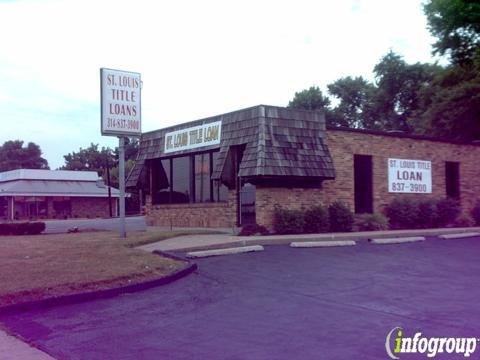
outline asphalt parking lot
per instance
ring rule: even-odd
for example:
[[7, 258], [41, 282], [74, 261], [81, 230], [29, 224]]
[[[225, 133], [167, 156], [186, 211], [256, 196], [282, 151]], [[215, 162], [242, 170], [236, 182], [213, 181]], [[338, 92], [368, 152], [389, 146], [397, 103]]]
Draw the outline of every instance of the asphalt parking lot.
[[451, 240], [429, 239], [423, 242], [393, 245], [373, 245], [361, 242], [358, 246], [335, 248], [293, 249], [286, 246], [269, 246], [265, 252], [198, 259], [199, 271], [166, 286], [112, 298], [0, 317], [0, 321], [11, 330], [57, 358], [76, 359], [321, 359], [386, 359], [385, 339], [388, 332], [395, 327], [402, 327], [407, 335], [419, 331], [428, 336], [451, 337], [480, 337], [480, 238]]

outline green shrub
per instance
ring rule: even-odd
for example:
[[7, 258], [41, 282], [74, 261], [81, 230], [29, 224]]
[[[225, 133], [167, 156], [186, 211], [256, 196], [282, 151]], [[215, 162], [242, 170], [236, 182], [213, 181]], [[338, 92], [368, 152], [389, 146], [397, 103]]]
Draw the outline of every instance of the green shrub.
[[359, 231], [375, 231], [386, 230], [389, 228], [388, 219], [384, 215], [377, 213], [371, 214], [361, 214], [356, 217], [355, 226]]
[[27, 234], [35, 235], [38, 234], [42, 233], [45, 230], [46, 226], [44, 222], [33, 222], [31, 223], [27, 223]]
[[9, 235], [10, 230], [10, 226], [9, 225], [11, 224], [5, 223], [1, 223], [0, 226], [0, 235]]
[[307, 233], [321, 233], [328, 232], [330, 227], [329, 216], [327, 209], [320, 205], [317, 205], [305, 211], [304, 216], [304, 231]]
[[471, 215], [475, 223], [475, 225], [480, 226], [480, 200], [471, 211]]
[[453, 224], [456, 227], [470, 227], [474, 225], [474, 220], [466, 215], [464, 214], [460, 214], [462, 215], [458, 216]]
[[389, 220], [390, 226], [393, 229], [409, 229], [418, 227], [419, 211], [419, 207], [417, 202], [411, 199], [407, 198], [395, 198], [385, 209], [385, 213]]
[[417, 217], [414, 222], [413, 227], [418, 228], [431, 228], [436, 226], [437, 220], [437, 210], [438, 200], [428, 199], [417, 203], [418, 208], [416, 215]]
[[23, 223], [0, 223], [0, 235], [34, 235], [39, 234], [45, 230], [45, 222], [25, 222]]
[[265, 227], [257, 224], [248, 224], [243, 226], [238, 236], [244, 236], [263, 235], [267, 235], [269, 232]]
[[439, 200], [436, 207], [437, 213], [436, 222], [436, 226], [441, 227], [445, 227], [449, 225], [454, 223], [458, 216], [460, 215], [461, 209], [459, 201], [449, 198]]
[[276, 206], [274, 213], [274, 225], [273, 223], [275, 233], [280, 234], [298, 234], [303, 233], [304, 229], [304, 212], [300, 210], [292, 210], [282, 209]]
[[340, 201], [336, 201], [330, 205], [328, 209], [329, 214], [330, 230], [333, 232], [347, 232], [352, 231], [354, 222], [354, 216], [352, 212], [348, 207], [348, 206]]

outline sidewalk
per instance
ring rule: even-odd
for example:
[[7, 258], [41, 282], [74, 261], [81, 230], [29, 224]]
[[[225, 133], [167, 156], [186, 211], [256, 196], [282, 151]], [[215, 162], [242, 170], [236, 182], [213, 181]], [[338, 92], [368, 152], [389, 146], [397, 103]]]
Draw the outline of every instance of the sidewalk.
[[226, 234], [192, 235], [182, 236], [168, 239], [138, 247], [140, 249], [150, 252], [158, 250], [167, 252], [172, 251], [185, 252], [189, 251], [215, 249], [233, 247], [252, 245], [278, 245], [289, 244], [294, 241], [298, 242], [305, 241], [358, 240], [365, 240], [371, 238], [405, 237], [418, 236], [436, 236], [446, 234], [450, 234], [470, 232], [480, 232], [480, 227], [470, 227], [468, 228], [423, 229], [409, 230], [377, 231], [363, 232], [334, 233], [316, 234], [288, 235], [255, 236], [243, 237]]
[[31, 360], [54, 360], [54, 359], [42, 351], [31, 346], [17, 338], [8, 334], [0, 329], [0, 352], [2, 360], [22, 360], [26, 359]]

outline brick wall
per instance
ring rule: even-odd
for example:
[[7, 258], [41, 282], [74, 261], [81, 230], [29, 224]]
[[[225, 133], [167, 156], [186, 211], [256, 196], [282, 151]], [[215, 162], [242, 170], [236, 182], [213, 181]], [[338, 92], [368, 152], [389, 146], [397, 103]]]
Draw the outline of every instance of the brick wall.
[[[339, 199], [347, 203], [353, 211], [354, 207], [354, 179], [353, 158], [354, 154], [365, 155], [371, 155], [373, 164], [373, 203], [375, 212], [379, 212], [396, 197], [407, 197], [420, 199], [431, 198], [446, 198], [445, 173], [445, 161], [451, 161], [460, 162], [460, 198], [462, 207], [465, 212], [469, 211], [480, 197], [480, 169], [479, 165], [480, 153], [480, 147], [472, 145], [458, 145], [444, 142], [368, 134], [348, 131], [328, 130], [326, 141], [332, 156], [336, 172], [336, 179], [323, 181], [323, 190], [327, 204]], [[394, 194], [388, 192], [388, 175], [387, 158], [396, 158], [432, 161], [432, 194]]]
[[[337, 130], [327, 130], [325, 140], [332, 156], [336, 172], [336, 179], [323, 181], [321, 189], [303, 188], [299, 187], [293, 188], [256, 187], [256, 223], [272, 228], [275, 204], [288, 209], [307, 208], [320, 203], [328, 205], [336, 200], [342, 200], [354, 211], [354, 154], [372, 156], [373, 168], [373, 207], [375, 212], [379, 212], [396, 197], [405, 197], [421, 199], [432, 198], [442, 198], [446, 197], [445, 174], [445, 161], [460, 162], [460, 198], [463, 211], [467, 213], [480, 198], [480, 146], [468, 145], [459, 145], [437, 141]], [[152, 225], [198, 227], [232, 227], [236, 221], [236, 199], [234, 190], [230, 190], [228, 202], [224, 203], [153, 205], [148, 197], [145, 208], [148, 223]], [[388, 193], [388, 173], [387, 158], [395, 158], [432, 161], [432, 194], [398, 194]]]
[[235, 226], [236, 222], [236, 196], [234, 190], [229, 190], [228, 198], [227, 202], [209, 203], [168, 204], [156, 205], [152, 205], [150, 196], [146, 196], [145, 212], [148, 225], [161, 226], [186, 227], [218, 227], [229, 228]]
[[256, 187], [256, 220], [257, 224], [262, 225], [270, 229], [273, 227], [273, 217], [275, 206], [278, 205], [284, 209], [297, 210], [304, 208], [308, 208], [318, 204], [325, 204], [324, 199], [324, 194], [321, 189], [303, 188], [286, 188]]
[[[275, 204], [287, 209], [296, 209], [307, 208], [319, 203], [327, 205], [337, 200], [344, 201], [354, 212], [354, 154], [372, 156], [373, 174], [373, 202], [374, 212], [382, 212], [385, 206], [397, 197], [406, 197], [420, 199], [446, 197], [445, 174], [445, 161], [451, 161], [460, 162], [460, 199], [463, 212], [467, 214], [480, 198], [480, 147], [472, 145], [459, 145], [436, 141], [377, 135], [347, 131], [333, 130], [327, 130], [326, 142], [332, 156], [336, 172], [336, 179], [323, 181], [321, 189], [291, 188], [279, 188], [257, 187], [256, 192], [256, 215], [257, 223], [271, 229], [273, 224], [273, 215]], [[388, 192], [388, 173], [387, 162], [388, 158], [396, 158], [432, 161], [432, 194], [394, 194]]]
[[[71, 213], [72, 217], [86, 218], [105, 217], [109, 217], [109, 211], [108, 198], [82, 197], [71, 197]], [[116, 216], [116, 198], [112, 198], [112, 207], [113, 215]]]

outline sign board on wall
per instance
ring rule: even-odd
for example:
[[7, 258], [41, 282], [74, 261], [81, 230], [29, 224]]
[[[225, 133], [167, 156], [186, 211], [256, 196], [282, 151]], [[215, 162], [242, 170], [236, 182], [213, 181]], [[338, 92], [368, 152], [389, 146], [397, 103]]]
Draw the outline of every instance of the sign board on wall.
[[402, 159], [398, 159], [388, 158], [388, 191], [392, 193], [432, 193], [431, 161]]
[[175, 131], [166, 133], [165, 136], [165, 142], [164, 153], [176, 152], [177, 151], [194, 149], [202, 147], [220, 144], [221, 134], [221, 121], [218, 121]]
[[141, 77], [139, 73], [130, 72], [101, 68], [101, 131], [102, 135], [129, 136], [141, 136]]

